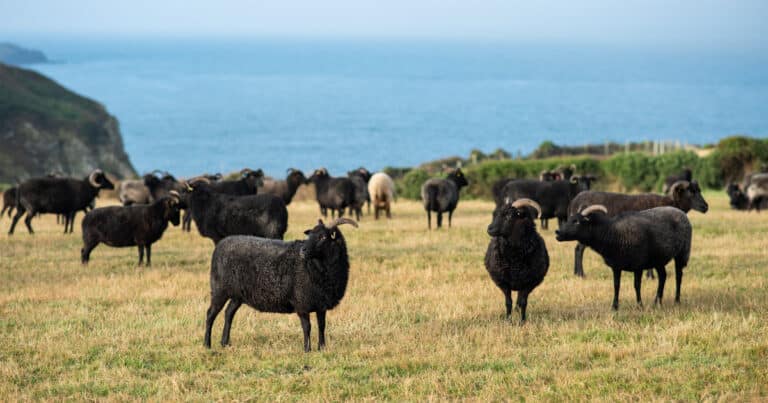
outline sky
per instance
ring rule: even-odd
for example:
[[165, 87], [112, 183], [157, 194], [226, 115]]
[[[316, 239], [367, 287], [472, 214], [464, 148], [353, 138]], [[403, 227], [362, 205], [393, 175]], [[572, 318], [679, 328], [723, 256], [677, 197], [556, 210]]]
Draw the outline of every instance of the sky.
[[48, 34], [132, 36], [159, 35], [169, 36], [282, 37], [382, 38], [473, 39], [515, 42], [588, 43], [593, 44], [687, 46], [752, 49], [768, 49], [768, 0], [494, 0], [216, 0], [0, 0], [0, 34]]

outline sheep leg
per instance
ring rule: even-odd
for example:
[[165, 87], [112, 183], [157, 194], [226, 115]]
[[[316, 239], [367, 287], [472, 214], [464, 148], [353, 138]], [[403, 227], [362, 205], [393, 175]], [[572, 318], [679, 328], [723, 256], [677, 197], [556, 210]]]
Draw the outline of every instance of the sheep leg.
[[225, 320], [222, 338], [221, 343], [222, 347], [228, 346], [230, 343], [230, 333], [233, 317], [234, 319], [235, 314], [242, 304], [242, 302], [238, 299], [232, 298], [229, 303], [225, 312]]
[[442, 212], [438, 212], [437, 215], [437, 227], [438, 229], [442, 227]]
[[657, 304], [661, 305], [663, 296], [664, 289], [666, 278], [666, 271], [664, 266], [656, 268], [658, 275], [658, 281], [659, 281], [657, 290], [657, 294], [655, 299], [654, 304]]
[[14, 229], [22, 215], [24, 215], [25, 211], [23, 207], [19, 207], [21, 208], [18, 208], [14, 217], [13, 218], [8, 234], [11, 235], [14, 233]]
[[389, 219], [391, 219], [391, 214], [390, 207], [389, 203], [387, 203], [386, 208], [386, 217]]
[[326, 310], [318, 311], [317, 310], [316, 314], [318, 326], [319, 339], [318, 344], [318, 350], [324, 349], [325, 345], [325, 334], [326, 314]]
[[675, 303], [678, 304], [680, 303], [680, 293], [681, 285], [683, 274], [683, 267], [682, 267], [676, 263], [675, 272], [676, 288], [675, 299]]
[[310, 339], [311, 325], [310, 320], [309, 313], [297, 313], [300, 319], [304, 337], [304, 352], [311, 352]]
[[81, 250], [81, 262], [83, 265], [87, 265], [89, 261], [90, 255], [90, 254], [94, 248], [98, 245], [98, 242], [94, 242], [90, 241], [92, 242], [86, 242], [84, 246]]
[[[431, 211], [429, 210], [427, 210], [428, 222], [428, 229], [431, 230]], [[13, 229], [13, 225], [11, 228], [11, 233]], [[15, 222], [14, 223], [15, 225]]]
[[379, 214], [380, 210], [379, 207], [374, 207], [374, 216], [375, 220], [378, 220], [379, 218]]
[[617, 312], [619, 303], [619, 295], [621, 275], [621, 270], [613, 268], [614, 288], [614, 297], [612, 305], [612, 309]]
[[634, 286], [636, 294], [636, 298], [638, 306], [642, 308], [643, 305], [641, 297], [641, 285], [643, 270], [638, 270], [634, 272]]
[[28, 212], [24, 222], [30, 234], [34, 234], [34, 230], [32, 229], [31, 222], [32, 219], [36, 214], [37, 213], [31, 210]]
[[579, 242], [576, 246], [575, 251], [574, 274], [580, 277], [585, 277], [583, 269], [583, 254], [587, 246]]
[[151, 244], [147, 244], [145, 247], [146, 249], [146, 258], [147, 256], [146, 265], [147, 267], [151, 266]]
[[452, 214], [453, 210], [450, 210], [448, 213], [448, 222], [449, 228], [451, 228]]
[[225, 304], [229, 298], [220, 295], [216, 295], [212, 293], [211, 303], [207, 312], [206, 317], [206, 329], [205, 333], [204, 344], [207, 348], [211, 348], [211, 334], [212, 326], [214, 322], [216, 317], [223, 308]]
[[144, 246], [140, 244], [139, 246], [138, 244], [138, 249], [139, 257], [138, 266], [140, 266], [143, 264], [144, 254]]
[[506, 289], [502, 289], [505, 299], [506, 313], [506, 317], [508, 320], [511, 316], [512, 309], [513, 305], [511, 294], [511, 289], [505, 288]]
[[520, 325], [523, 325], [526, 321], [527, 317], [526, 316], [527, 300], [529, 292], [528, 290], [523, 290], [518, 292], [517, 301], [517, 305], [521, 311], [521, 316]]

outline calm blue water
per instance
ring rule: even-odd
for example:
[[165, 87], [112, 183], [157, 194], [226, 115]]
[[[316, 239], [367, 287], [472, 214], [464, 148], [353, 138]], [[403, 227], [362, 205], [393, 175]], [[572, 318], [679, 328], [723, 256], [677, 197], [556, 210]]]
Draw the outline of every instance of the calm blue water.
[[387, 165], [406, 166], [449, 155], [467, 155], [472, 147], [488, 151], [501, 147], [513, 152], [528, 153], [544, 140], [574, 145], [607, 141], [670, 139], [693, 143], [708, 143], [735, 132], [768, 137], [768, 56], [747, 53], [462, 43], [433, 43], [272, 40], [164, 40], [20, 38], [17, 43], [39, 49], [62, 63], [31, 66], [74, 90], [101, 102], [119, 119], [128, 154], [139, 171], [166, 169], [183, 176], [216, 171], [228, 172], [248, 166], [281, 176], [288, 166], [308, 171], [324, 165], [337, 175], [361, 165], [375, 170]]

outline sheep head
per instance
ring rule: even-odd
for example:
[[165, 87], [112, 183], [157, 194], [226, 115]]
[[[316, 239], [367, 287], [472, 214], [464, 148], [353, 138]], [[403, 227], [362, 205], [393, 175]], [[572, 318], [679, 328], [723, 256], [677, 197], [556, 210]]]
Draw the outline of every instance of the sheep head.
[[342, 232], [338, 230], [338, 225], [349, 224], [357, 228], [358, 224], [354, 220], [342, 217], [337, 219], [325, 225], [322, 220], [318, 220], [318, 224], [313, 228], [309, 229], [304, 232], [307, 237], [303, 242], [301, 249], [301, 253], [304, 258], [319, 258], [337, 256], [342, 250], [346, 251], [346, 245]]
[[566, 241], [577, 240], [581, 241], [592, 236], [593, 229], [603, 221], [608, 213], [608, 209], [603, 205], [590, 205], [579, 212], [573, 215], [562, 225], [560, 229], [556, 230], [556, 239], [561, 242]]
[[493, 218], [491, 223], [486, 230], [491, 237], [502, 237], [507, 239], [514, 244], [521, 245], [535, 230], [535, 220], [541, 213], [541, 209], [537, 202], [530, 199], [525, 198], [516, 200], [513, 204], [505, 203], [493, 212]]

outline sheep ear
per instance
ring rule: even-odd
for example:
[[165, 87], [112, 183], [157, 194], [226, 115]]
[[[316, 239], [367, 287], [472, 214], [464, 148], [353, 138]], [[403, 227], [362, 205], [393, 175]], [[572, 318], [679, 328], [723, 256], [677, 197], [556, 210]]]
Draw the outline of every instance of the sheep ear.
[[305, 236], [306, 235], [309, 235], [312, 231], [311, 229], [308, 229], [304, 231]]

